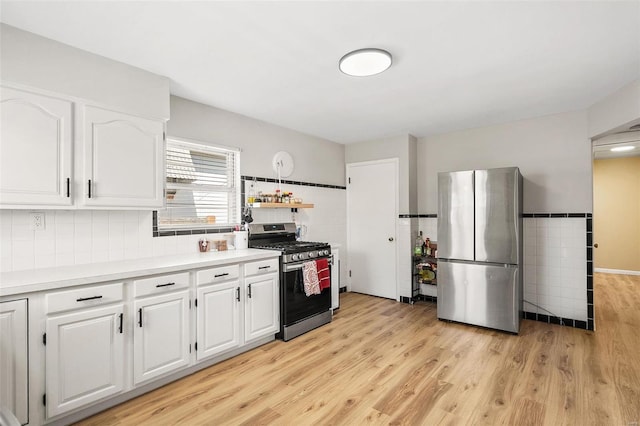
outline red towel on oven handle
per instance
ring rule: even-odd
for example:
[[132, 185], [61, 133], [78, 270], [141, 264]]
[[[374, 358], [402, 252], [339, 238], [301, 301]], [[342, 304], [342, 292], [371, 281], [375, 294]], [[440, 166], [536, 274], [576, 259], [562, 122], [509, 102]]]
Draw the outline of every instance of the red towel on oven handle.
[[316, 264], [319, 282], [319, 286], [320, 290], [327, 289], [325, 288], [330, 288], [331, 284], [329, 264], [328, 263], [328, 259], [316, 259]]

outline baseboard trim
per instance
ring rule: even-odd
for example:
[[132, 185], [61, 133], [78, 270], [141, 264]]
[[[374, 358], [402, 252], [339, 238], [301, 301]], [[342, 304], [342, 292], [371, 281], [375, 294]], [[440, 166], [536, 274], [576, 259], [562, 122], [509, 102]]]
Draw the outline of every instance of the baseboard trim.
[[611, 269], [605, 268], [594, 268], [595, 273], [596, 272], [612, 274], [631, 275], [640, 275], [640, 271], [626, 270]]

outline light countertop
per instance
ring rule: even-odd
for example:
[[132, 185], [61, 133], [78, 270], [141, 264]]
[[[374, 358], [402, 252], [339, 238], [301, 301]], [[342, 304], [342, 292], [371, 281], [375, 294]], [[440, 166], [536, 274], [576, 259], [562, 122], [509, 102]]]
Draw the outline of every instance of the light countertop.
[[175, 272], [183, 270], [203, 268], [226, 264], [266, 259], [278, 257], [280, 253], [276, 251], [253, 249], [235, 250], [144, 258], [140, 259], [69, 266], [10, 272], [0, 274], [0, 296], [6, 296], [90, 284], [121, 280], [127, 280], [136, 277]]

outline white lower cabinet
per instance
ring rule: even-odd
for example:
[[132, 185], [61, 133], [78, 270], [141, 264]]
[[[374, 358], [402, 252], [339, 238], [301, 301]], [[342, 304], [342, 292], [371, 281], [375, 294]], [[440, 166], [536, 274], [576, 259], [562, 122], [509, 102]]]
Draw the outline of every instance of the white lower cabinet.
[[238, 280], [224, 283], [202, 286], [197, 289], [197, 339], [196, 358], [200, 360], [226, 351], [237, 347], [241, 345], [239, 308], [240, 294], [240, 285]]
[[278, 268], [277, 259], [275, 261], [255, 262], [245, 265], [245, 274], [250, 273], [258, 274], [245, 277], [246, 300], [244, 320], [245, 324], [245, 332], [244, 334], [245, 342], [249, 342], [278, 332], [280, 327], [279, 318], [279, 280], [277, 272]]
[[154, 296], [138, 300], [134, 302], [135, 321], [133, 337], [134, 345], [134, 384], [138, 384], [189, 365], [189, 295], [187, 290], [179, 292]]
[[47, 417], [56, 416], [122, 391], [124, 386], [124, 362], [123, 303], [113, 305], [96, 307], [48, 317], [46, 321], [46, 409]]
[[[111, 397], [146, 386], [163, 377], [177, 378], [197, 370], [197, 364], [208, 365], [217, 357], [221, 359], [269, 340], [279, 331], [279, 262], [277, 257], [264, 260], [224, 265], [206, 269], [176, 271], [172, 273], [125, 278], [124, 281], [81, 286], [41, 293], [35, 296], [32, 324], [42, 323], [43, 345], [36, 345], [31, 357], [27, 354], [28, 324], [26, 299], [0, 303], [0, 378], [0, 401], [14, 412], [23, 424], [29, 423], [29, 412], [34, 415], [35, 423], [40, 419], [64, 422], [65, 417], [87, 408], [93, 404], [105, 402]], [[34, 376], [32, 392], [44, 392], [45, 408], [38, 404], [28, 405], [28, 359], [44, 361], [44, 378], [37, 367], [31, 369]]]
[[0, 404], [10, 410], [22, 424], [28, 423], [28, 354], [27, 299], [0, 303]]

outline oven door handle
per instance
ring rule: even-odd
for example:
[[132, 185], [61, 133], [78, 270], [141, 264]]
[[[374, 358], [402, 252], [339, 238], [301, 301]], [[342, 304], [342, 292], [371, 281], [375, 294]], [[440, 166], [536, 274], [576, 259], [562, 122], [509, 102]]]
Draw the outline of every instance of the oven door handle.
[[[304, 262], [300, 263], [292, 264], [287, 264], [283, 265], [283, 270], [284, 272], [288, 272], [302, 269], [303, 268], [303, 264]], [[331, 256], [327, 258], [328, 262], [328, 263], [331, 267], [333, 264], [333, 255], [331, 255]], [[316, 260], [318, 259], [314, 259], [312, 260]]]
[[283, 271], [286, 272], [288, 272], [302, 269], [303, 268], [303, 264], [301, 263], [298, 264], [290, 265], [285, 264], [283, 267]]

